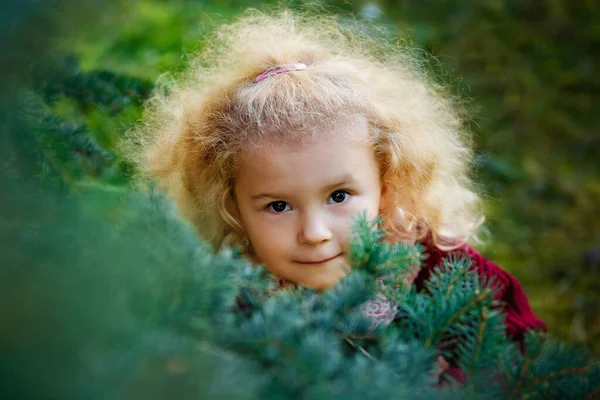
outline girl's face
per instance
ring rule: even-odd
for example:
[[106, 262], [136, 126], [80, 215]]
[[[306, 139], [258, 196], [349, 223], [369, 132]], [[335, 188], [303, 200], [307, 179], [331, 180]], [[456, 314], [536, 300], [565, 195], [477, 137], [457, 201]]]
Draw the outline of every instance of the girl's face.
[[317, 289], [324, 289], [335, 283], [345, 275], [344, 251], [347, 239], [350, 235], [354, 217], [365, 211], [369, 219], [375, 218], [379, 211], [382, 190], [378, 165], [372, 147], [365, 142], [368, 137], [367, 123], [337, 123], [326, 137], [310, 145], [292, 146], [281, 144], [246, 152], [243, 156], [236, 175], [234, 190], [239, 218], [252, 246], [256, 258], [277, 276], [299, 284]]

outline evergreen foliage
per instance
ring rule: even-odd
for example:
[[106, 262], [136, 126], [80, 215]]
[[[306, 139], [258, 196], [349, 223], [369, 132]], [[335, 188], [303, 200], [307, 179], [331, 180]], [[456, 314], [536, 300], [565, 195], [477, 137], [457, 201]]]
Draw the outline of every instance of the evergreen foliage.
[[[82, 71], [75, 55], [54, 56], [55, 62], [51, 63], [51, 67], [40, 70], [34, 78], [30, 90], [20, 92], [15, 96], [17, 112], [21, 114], [21, 118], [28, 126], [16, 140], [21, 153], [28, 154], [26, 158], [33, 162], [32, 168], [38, 171], [38, 176], [49, 183], [63, 187], [73, 186], [85, 178], [98, 178], [107, 183], [119, 183], [125, 180], [128, 174], [128, 166], [118, 159], [112, 150], [100, 145], [94, 134], [87, 126], [84, 116], [92, 112], [103, 112], [107, 115], [114, 117], [130, 107], [140, 107], [142, 101], [148, 98], [153, 87], [148, 81], [125, 76], [104, 70]], [[63, 100], [70, 100], [77, 110], [78, 117], [64, 117], [56, 112], [56, 104]]]
[[[582, 352], [539, 334], [528, 335], [525, 355], [504, 337], [502, 317], [492, 299], [492, 282], [481, 282], [469, 269], [469, 260], [452, 258], [433, 276], [426, 291], [417, 292], [401, 278], [421, 256], [419, 247], [384, 243], [377, 221], [358, 220], [351, 250], [352, 272], [338, 284], [323, 293], [296, 286], [277, 290], [268, 274], [261, 267], [253, 267], [230, 248], [216, 254], [176, 217], [171, 205], [150, 188], [147, 192], [127, 193], [88, 188], [67, 195], [12, 171], [13, 166], [3, 169], [2, 186], [7, 189], [0, 212], [0, 239], [3, 243], [2, 292], [2, 374], [6, 379], [4, 398], [217, 398], [306, 398], [310, 399], [451, 398], [582, 398], [599, 392], [600, 365]], [[436, 371], [439, 352], [469, 374], [466, 386], [448, 382], [438, 388]], [[391, 325], [376, 323], [364, 310], [370, 301], [380, 301], [382, 296], [397, 301]], [[10, 156], [14, 149], [4, 145], [1, 156]], [[11, 158], [27, 164], [26, 154]], [[28, 124], [20, 124], [21, 131], [30, 129]], [[46, 135], [61, 135], [51, 128]]]
[[[482, 281], [469, 270], [469, 259], [450, 258], [435, 273], [423, 293], [404, 283], [401, 277], [422, 259], [420, 247], [385, 243], [377, 222], [358, 218], [349, 256], [353, 270], [343, 281], [323, 293], [296, 287], [277, 289], [266, 271], [243, 260], [234, 248], [216, 254], [176, 217], [172, 205], [151, 188], [143, 192], [104, 183], [123, 178], [123, 166], [84, 123], [57, 115], [55, 108], [60, 99], [70, 99], [82, 115], [100, 108], [113, 115], [144, 98], [150, 87], [147, 82], [107, 71], [82, 72], [76, 63], [65, 63], [50, 83], [42, 79], [19, 91], [15, 103], [0, 109], [0, 241], [1, 245], [0, 274], [0, 336], [1, 398], [160, 398], [253, 399], [257, 398], [350, 399], [412, 398], [417, 399], [579, 399], [600, 398], [600, 363], [585, 352], [539, 333], [526, 335], [524, 352], [505, 337], [502, 315], [492, 298], [493, 282]], [[459, 385], [443, 374], [440, 388], [436, 374], [439, 354], [468, 373], [466, 385]], [[390, 301], [393, 320], [382, 323], [365, 313], [371, 302]], [[40, 182], [40, 178], [73, 189], [69, 192]]]
[[115, 115], [122, 111], [128, 104], [140, 105], [143, 100], [149, 97], [153, 86], [151, 82], [141, 79], [126, 76], [107, 70], [101, 70], [83, 71], [80, 67], [78, 60], [75, 55], [70, 54], [59, 58], [51, 64], [53, 69], [43, 71], [45, 73], [34, 84], [36, 91], [41, 93], [46, 104], [50, 105], [63, 96], [73, 99], [81, 112], [85, 113], [94, 108], [100, 107], [106, 110], [109, 115]]
[[23, 120], [28, 123], [28, 129], [22, 131], [22, 135], [16, 138], [22, 154], [34, 162], [30, 167], [39, 170], [39, 177], [54, 184], [63, 185], [68, 185], [85, 176], [100, 176], [103, 168], [107, 166], [114, 160], [114, 156], [96, 142], [85, 126], [73, 121], [68, 122], [51, 112], [48, 107], [33, 93], [22, 93], [18, 100], [18, 104]]

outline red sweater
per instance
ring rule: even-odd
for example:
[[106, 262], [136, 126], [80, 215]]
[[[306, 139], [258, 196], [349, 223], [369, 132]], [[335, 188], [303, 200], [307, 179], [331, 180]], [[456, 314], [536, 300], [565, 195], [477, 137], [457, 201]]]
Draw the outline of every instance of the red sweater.
[[[476, 270], [479, 275], [486, 277], [494, 277], [496, 292], [495, 299], [502, 302], [503, 311], [505, 315], [506, 334], [520, 344], [523, 351], [523, 335], [528, 329], [545, 330], [546, 326], [533, 312], [523, 289], [516, 278], [483, 256], [469, 245], [465, 245], [457, 249], [448, 252], [441, 250], [429, 243], [423, 243], [426, 247], [425, 253], [427, 257], [423, 262], [422, 268], [414, 282], [418, 290], [422, 290], [433, 269], [441, 265], [442, 259], [447, 257], [452, 253], [469, 256], [472, 260], [472, 269]], [[460, 382], [464, 382], [466, 377], [464, 373], [455, 366], [445, 371]]]

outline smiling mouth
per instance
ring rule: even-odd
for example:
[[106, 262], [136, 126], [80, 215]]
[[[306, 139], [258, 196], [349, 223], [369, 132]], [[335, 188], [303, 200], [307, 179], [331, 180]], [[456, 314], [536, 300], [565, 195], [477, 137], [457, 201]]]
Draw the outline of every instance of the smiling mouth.
[[330, 258], [325, 259], [318, 261], [307, 261], [309, 262], [303, 261], [296, 261], [297, 263], [305, 265], [316, 265], [325, 263], [336, 259], [342, 255], [343, 254], [339, 254]]

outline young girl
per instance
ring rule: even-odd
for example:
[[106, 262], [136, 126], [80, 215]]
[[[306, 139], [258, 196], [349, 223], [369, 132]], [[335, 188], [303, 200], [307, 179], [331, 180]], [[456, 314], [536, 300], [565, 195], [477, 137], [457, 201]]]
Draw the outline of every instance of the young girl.
[[381, 215], [389, 240], [424, 243], [428, 257], [420, 271], [411, 278], [420, 290], [432, 271], [450, 251], [472, 256], [474, 270], [485, 277], [494, 277], [498, 287], [497, 299], [504, 303], [507, 333], [519, 341], [527, 329], [544, 329], [544, 324], [533, 314], [524, 292], [516, 280], [467, 244], [483, 220], [478, 196], [474, 192], [467, 174], [472, 152], [467, 132], [462, 128], [460, 116], [450, 98], [423, 73], [409, 51], [361, 33], [356, 23], [347, 28], [333, 17], [308, 17], [287, 12], [268, 16], [251, 10], [235, 23], [223, 26], [208, 42], [200, 57], [191, 64], [187, 75], [165, 95], [157, 94], [150, 109], [148, 123], [137, 131], [144, 151], [138, 162], [174, 198], [182, 215], [215, 247], [238, 244], [247, 250], [245, 255], [262, 264], [279, 280], [324, 290], [344, 277], [344, 251], [354, 216], [365, 211], [368, 219]]

